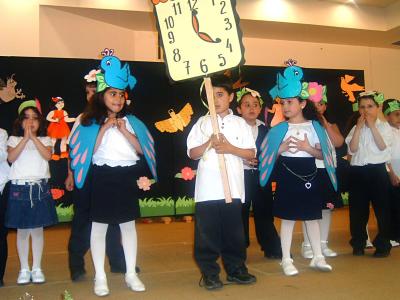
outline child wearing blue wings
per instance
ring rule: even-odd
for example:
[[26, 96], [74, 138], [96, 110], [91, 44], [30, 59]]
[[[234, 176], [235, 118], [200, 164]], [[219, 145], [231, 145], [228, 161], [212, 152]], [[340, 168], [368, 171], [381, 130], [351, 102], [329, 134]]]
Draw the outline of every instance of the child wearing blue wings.
[[294, 265], [290, 253], [294, 225], [296, 220], [304, 221], [314, 254], [310, 267], [323, 271], [331, 271], [332, 267], [326, 262], [321, 250], [320, 231], [318, 221], [322, 217], [321, 206], [323, 199], [320, 193], [316, 159], [323, 159], [330, 179], [336, 191], [337, 186], [332, 154], [328, 141], [327, 133], [316, 119], [314, 106], [302, 98], [308, 98], [302, 89], [303, 85], [296, 82], [302, 79], [302, 69], [294, 65], [290, 65], [283, 74], [297, 74], [296, 78], [282, 84], [282, 76], [278, 76], [277, 84], [270, 92], [271, 96], [276, 96], [280, 98], [283, 111], [286, 121], [272, 128], [261, 144], [259, 159], [260, 179], [261, 186], [265, 186], [269, 180], [273, 169], [275, 174], [276, 188], [274, 203], [274, 215], [282, 220], [281, 227], [282, 267], [285, 275], [290, 276], [297, 275], [298, 271]]
[[125, 97], [125, 89], [134, 87], [136, 80], [130, 73], [128, 63], [121, 67], [121, 62], [116, 56], [108, 55], [101, 60], [102, 73], [97, 74], [97, 90], [81, 118], [81, 124], [75, 131], [70, 141], [71, 151], [71, 167], [74, 172], [75, 185], [81, 189], [90, 166], [92, 174], [91, 209], [92, 225], [90, 242], [95, 271], [94, 293], [98, 296], [105, 296], [109, 294], [106, 275], [104, 270], [105, 248], [105, 236], [109, 224], [119, 224], [121, 230], [122, 242], [125, 256], [126, 268], [125, 280], [128, 287], [134, 291], [144, 291], [145, 287], [135, 272], [137, 244], [135, 221], [140, 215], [138, 199], [138, 188], [135, 181], [140, 177], [140, 170], [137, 165], [140, 155], [144, 155], [154, 178], [157, 179], [155, 164], [154, 142], [149, 132], [143, 123], [133, 115], [129, 114]]

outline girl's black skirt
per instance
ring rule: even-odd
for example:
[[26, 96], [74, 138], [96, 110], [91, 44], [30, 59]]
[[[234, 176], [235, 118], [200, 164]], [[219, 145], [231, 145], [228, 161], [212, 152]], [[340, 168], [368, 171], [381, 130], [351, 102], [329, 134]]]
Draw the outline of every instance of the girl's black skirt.
[[92, 176], [91, 210], [92, 221], [101, 223], [114, 224], [118, 224], [123, 223], [137, 219], [140, 215], [140, 211], [138, 198], [139, 192], [136, 181], [140, 178], [139, 169], [136, 165], [125, 167], [111, 167], [106, 165], [102, 166], [92, 165], [93, 171]]
[[[322, 207], [323, 199], [321, 196], [319, 186], [320, 182], [317, 177], [319, 176], [315, 163], [315, 157], [290, 157], [280, 156], [276, 163], [275, 169], [276, 183], [277, 181], [274, 203], [274, 215], [279, 218], [287, 220], [314, 220], [322, 218]], [[291, 173], [288, 169], [299, 175], [307, 175], [315, 173], [315, 177], [310, 179], [309, 183], [312, 185], [308, 188], [304, 185], [307, 183]]]
[[334, 208], [338, 208], [343, 207], [343, 202], [339, 193], [335, 191], [331, 182], [328, 174], [325, 168], [318, 168], [318, 175], [317, 179], [319, 180], [320, 194], [322, 198], [322, 209], [328, 209], [327, 204], [329, 203], [333, 204]]

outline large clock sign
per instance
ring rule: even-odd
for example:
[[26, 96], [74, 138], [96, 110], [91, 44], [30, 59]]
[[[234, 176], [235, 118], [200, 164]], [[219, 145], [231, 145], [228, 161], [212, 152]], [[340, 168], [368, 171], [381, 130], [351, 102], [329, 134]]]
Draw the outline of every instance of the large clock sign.
[[243, 55], [243, 47], [241, 39], [241, 32], [239, 28], [239, 18], [235, 10], [236, 1], [226, 0], [151, 0], [155, 6], [155, 12], [162, 41], [162, 45], [164, 50], [164, 55], [168, 68], [168, 72], [172, 80], [176, 81], [203, 76], [235, 67], [244, 62]]

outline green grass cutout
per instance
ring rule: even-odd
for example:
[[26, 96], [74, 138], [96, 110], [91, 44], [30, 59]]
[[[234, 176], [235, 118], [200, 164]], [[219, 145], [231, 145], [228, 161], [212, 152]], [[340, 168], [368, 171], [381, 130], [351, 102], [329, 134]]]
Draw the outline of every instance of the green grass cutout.
[[56, 210], [59, 222], [68, 222], [72, 221], [72, 220], [74, 213], [73, 209], [73, 205], [71, 205], [67, 207], [62, 207], [59, 205], [60, 206], [56, 206]]
[[166, 197], [159, 197], [157, 198], [149, 198], [139, 199], [139, 203], [141, 215], [141, 217], [151, 217], [160, 216], [175, 215], [175, 203], [172, 197], [164, 198]]
[[176, 215], [183, 215], [194, 214], [195, 208], [195, 203], [194, 198], [192, 198], [184, 196], [185, 197], [179, 197], [176, 201], [175, 205], [176, 211]]

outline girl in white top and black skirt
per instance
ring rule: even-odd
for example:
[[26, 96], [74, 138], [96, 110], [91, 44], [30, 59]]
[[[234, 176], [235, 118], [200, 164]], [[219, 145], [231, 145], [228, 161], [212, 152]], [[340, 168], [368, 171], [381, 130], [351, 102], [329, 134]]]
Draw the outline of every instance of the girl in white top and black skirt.
[[351, 130], [345, 140], [348, 146], [348, 152], [351, 156], [351, 173], [349, 187], [349, 198], [350, 226], [351, 238], [350, 243], [353, 248], [353, 255], [357, 256], [364, 255], [364, 249], [367, 238], [367, 234], [365, 229], [369, 218], [369, 205], [371, 201], [374, 210], [378, 225], [378, 232], [373, 243], [376, 249], [373, 257], [385, 257], [390, 254], [391, 246], [389, 239], [390, 229], [390, 208], [388, 194], [390, 183], [386, 168], [385, 163], [390, 161], [390, 148], [392, 140], [392, 129], [388, 123], [382, 121], [378, 118], [379, 106], [377, 102], [375, 102], [373, 93], [366, 92], [361, 94], [358, 99], [358, 104], [360, 116], [357, 121], [357, 123]]

